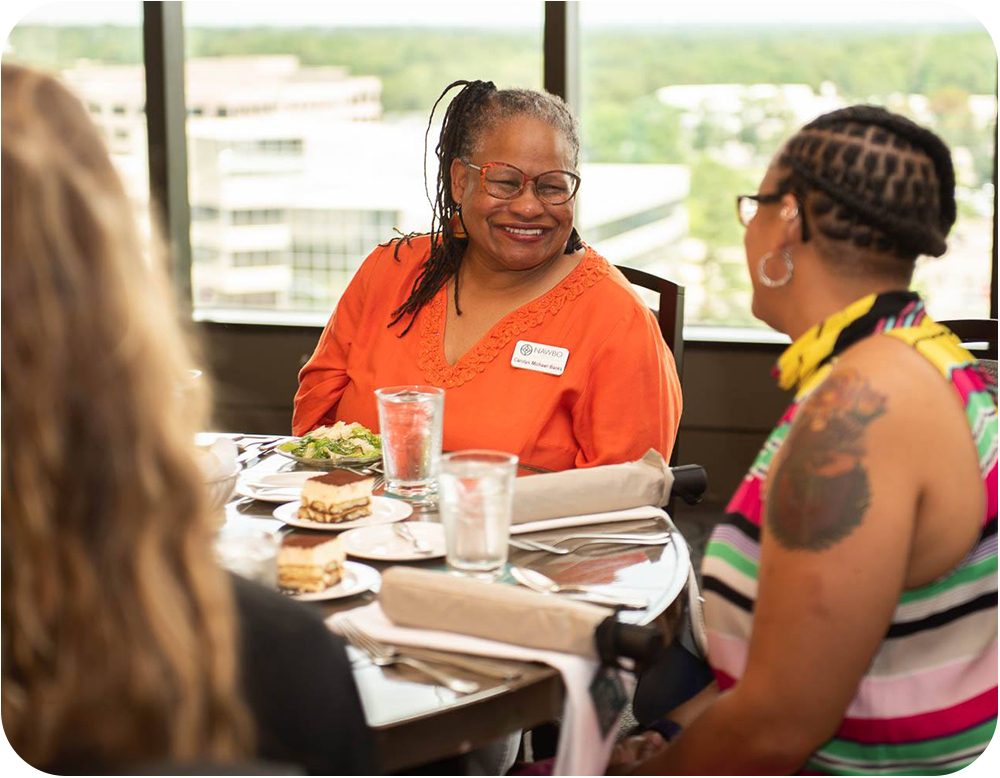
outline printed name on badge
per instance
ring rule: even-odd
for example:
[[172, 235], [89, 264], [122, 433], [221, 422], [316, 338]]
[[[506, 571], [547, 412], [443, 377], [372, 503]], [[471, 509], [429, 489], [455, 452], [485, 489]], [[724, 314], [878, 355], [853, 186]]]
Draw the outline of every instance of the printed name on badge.
[[569, 349], [521, 340], [515, 345], [511, 361], [512, 367], [547, 373], [554, 375], [560, 375], [564, 372], [569, 354]]

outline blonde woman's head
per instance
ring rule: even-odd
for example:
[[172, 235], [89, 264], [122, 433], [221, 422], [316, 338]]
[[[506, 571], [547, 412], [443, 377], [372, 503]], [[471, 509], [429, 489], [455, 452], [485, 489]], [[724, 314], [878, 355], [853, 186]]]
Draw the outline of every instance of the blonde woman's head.
[[5, 732], [20, 756], [34, 765], [130, 764], [148, 759], [232, 758], [243, 753], [248, 740], [247, 716], [238, 691], [233, 603], [227, 580], [212, 562], [204, 486], [189, 453], [193, 434], [204, 419], [205, 399], [185, 384], [193, 359], [178, 324], [158, 257], [151, 257], [138, 233], [132, 209], [98, 131], [77, 99], [54, 78], [19, 66], [2, 65], [2, 607], [3, 641], [2, 713]]

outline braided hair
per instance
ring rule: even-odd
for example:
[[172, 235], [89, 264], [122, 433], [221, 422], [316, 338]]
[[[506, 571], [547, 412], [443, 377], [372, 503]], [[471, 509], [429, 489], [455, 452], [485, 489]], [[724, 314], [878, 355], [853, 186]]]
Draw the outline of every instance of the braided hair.
[[827, 113], [805, 125], [786, 145], [778, 158], [778, 168], [784, 172], [778, 183], [778, 191], [794, 193], [806, 211], [807, 221], [826, 239], [836, 242], [838, 259], [850, 269], [909, 278], [918, 255], [941, 256], [947, 248], [945, 239], [956, 218], [955, 177], [949, 149], [936, 134], [903, 117], [876, 106], [855, 105]]
[[[426, 171], [427, 142], [436, 108], [454, 87], [462, 87], [446, 109], [435, 152], [439, 165], [434, 199], [427, 193], [432, 209], [429, 255], [414, 283], [409, 296], [395, 311], [388, 326], [392, 327], [409, 314], [410, 320], [400, 336], [406, 335], [420, 311], [450, 278], [455, 277], [455, 302], [457, 314], [462, 315], [458, 303], [458, 272], [469, 238], [456, 236], [455, 225], [461, 221], [461, 207], [452, 197], [451, 165], [454, 159], [468, 159], [476, 152], [483, 137], [489, 130], [513, 118], [527, 116], [544, 121], [562, 133], [571, 147], [574, 167], [578, 165], [580, 145], [577, 123], [562, 99], [549, 93], [526, 89], [497, 89], [493, 82], [457, 80], [448, 85], [434, 103], [425, 135], [425, 167]], [[583, 246], [575, 227], [567, 244], [566, 253], [573, 253]], [[398, 252], [403, 244], [410, 245], [411, 234], [393, 240], [395, 260], [399, 260]]]

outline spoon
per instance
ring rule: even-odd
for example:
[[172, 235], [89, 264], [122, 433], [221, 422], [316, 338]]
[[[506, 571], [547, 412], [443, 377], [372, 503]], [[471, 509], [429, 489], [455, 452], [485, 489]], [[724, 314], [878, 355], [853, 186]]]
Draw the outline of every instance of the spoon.
[[556, 594], [561, 593], [572, 593], [583, 594], [588, 601], [600, 604], [637, 609], [645, 609], [649, 607], [649, 601], [645, 598], [614, 596], [598, 592], [592, 587], [581, 585], [561, 585], [547, 576], [535, 570], [511, 565], [510, 571], [513, 578], [521, 584], [540, 593]]

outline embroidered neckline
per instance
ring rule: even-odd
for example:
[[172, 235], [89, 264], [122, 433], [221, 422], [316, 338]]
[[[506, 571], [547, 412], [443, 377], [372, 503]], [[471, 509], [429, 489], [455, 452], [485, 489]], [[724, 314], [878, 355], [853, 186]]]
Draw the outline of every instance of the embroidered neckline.
[[901, 326], [912, 326], [924, 316], [923, 304], [918, 295], [912, 292], [896, 291], [877, 295], [873, 293], [852, 303], [811, 328], [792, 343], [781, 355], [772, 371], [782, 389], [802, 389], [819, 370], [850, 345], [873, 333]]
[[610, 273], [610, 265], [588, 245], [585, 255], [574, 269], [548, 292], [509, 313], [499, 321], [468, 351], [450, 366], [444, 357], [443, 336], [445, 327], [448, 287], [446, 283], [425, 307], [420, 339], [418, 364], [426, 380], [439, 387], [452, 388], [463, 385], [484, 371], [506, 345], [529, 329], [542, 323], [547, 315], [556, 315], [569, 302], [575, 299]]

